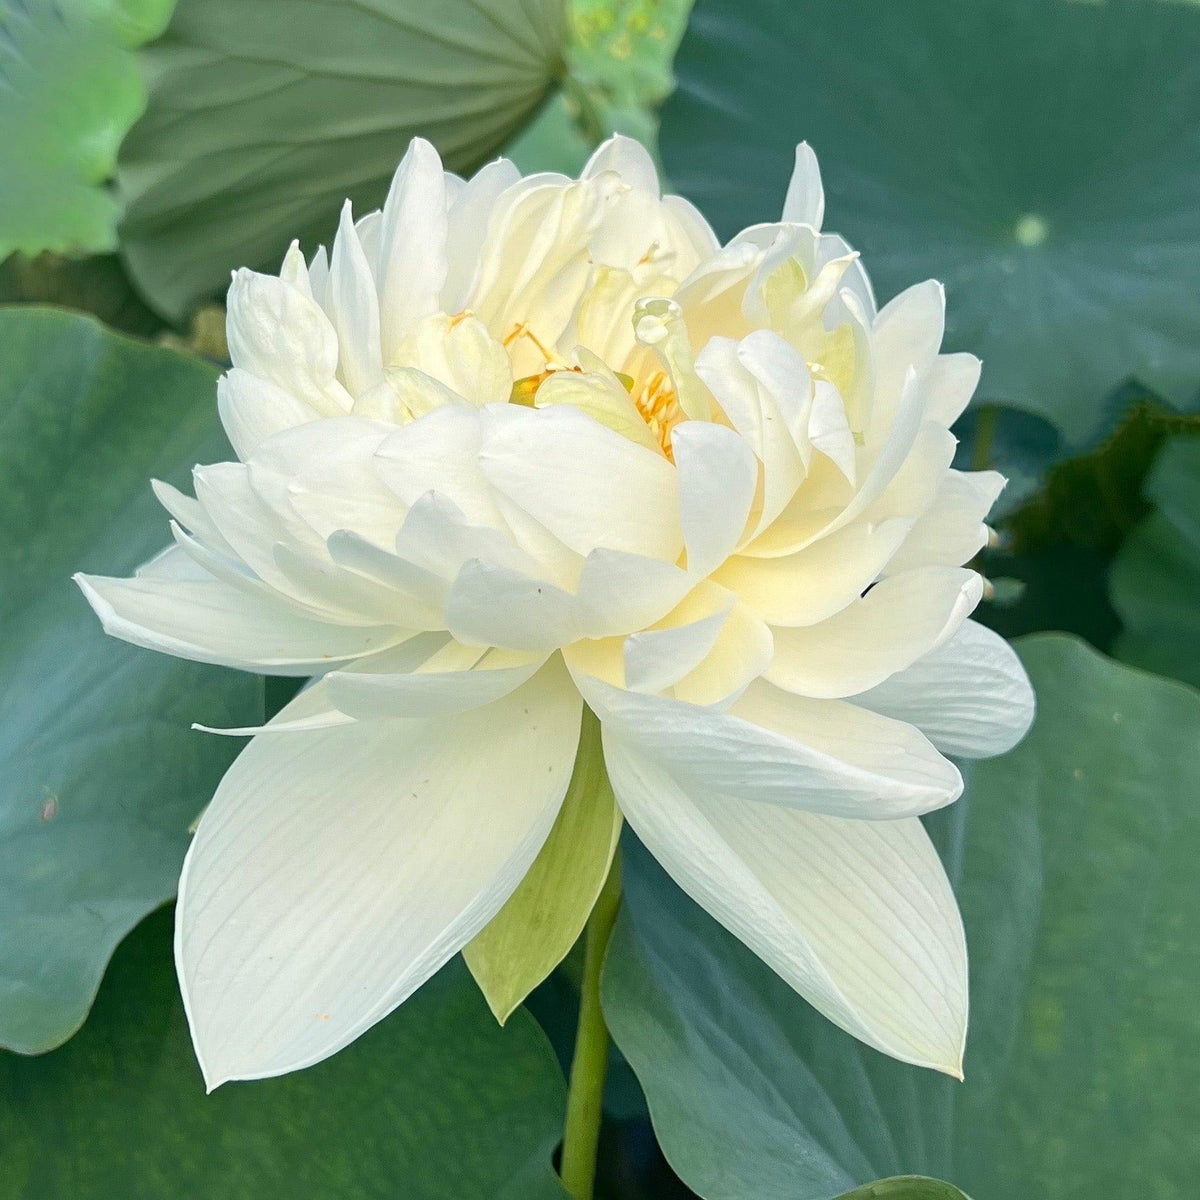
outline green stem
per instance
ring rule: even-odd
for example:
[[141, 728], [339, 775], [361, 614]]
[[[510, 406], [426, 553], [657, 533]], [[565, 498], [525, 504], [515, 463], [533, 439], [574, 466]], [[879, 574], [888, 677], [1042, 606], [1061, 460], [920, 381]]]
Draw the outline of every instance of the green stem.
[[579, 1018], [569, 1084], [561, 1165], [561, 1180], [574, 1200], [592, 1200], [602, 1111], [602, 1099], [609, 1054], [609, 1037], [600, 1002], [600, 978], [605, 955], [620, 904], [621, 890], [620, 852], [618, 847], [610, 871], [596, 902], [587, 925]]
[[989, 468], [994, 438], [998, 421], [998, 408], [993, 404], [983, 404], [979, 409], [971, 464], [972, 470], [981, 471]]

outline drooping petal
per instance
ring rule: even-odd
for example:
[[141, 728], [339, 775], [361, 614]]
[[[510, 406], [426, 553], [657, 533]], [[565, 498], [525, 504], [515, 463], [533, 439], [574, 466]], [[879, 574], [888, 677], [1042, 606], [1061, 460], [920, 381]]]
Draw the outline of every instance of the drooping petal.
[[567, 658], [583, 696], [611, 734], [668, 770], [690, 793], [734, 797], [842, 816], [884, 820], [924, 813], [951, 803], [962, 791], [961, 775], [916, 728], [845, 703], [802, 700], [760, 681], [753, 683], [728, 711], [626, 690], [582, 673], [573, 654]]
[[951, 638], [982, 598], [982, 579], [976, 573], [962, 568], [927, 567], [888, 577], [876, 585], [866, 595], [827, 620], [814, 626], [777, 628], [775, 632], [776, 655], [765, 673], [767, 679], [788, 691], [815, 698], [849, 697], [874, 686]]
[[348, 660], [383, 649], [409, 635], [407, 630], [383, 626], [344, 626], [315, 620], [260, 591], [237, 588], [226, 582], [143, 577], [126, 579], [79, 575], [74, 577], [109, 634], [140, 646], [187, 659], [272, 674], [308, 676], [325, 670], [335, 662]]
[[489, 704], [507, 695], [530, 679], [545, 661], [545, 655], [524, 654], [466, 646], [448, 640], [416, 665], [411, 667], [402, 647], [356, 662], [324, 676], [330, 700], [341, 711], [357, 718], [392, 717], [431, 717], [462, 712]]
[[605, 758], [618, 803], [639, 837], [681, 887], [828, 1018], [885, 1054], [960, 1077], [967, 1010], [965, 938], [954, 897], [935, 850], [917, 819], [876, 822], [847, 820], [725, 797], [709, 798], [692, 794], [649, 758], [605, 731]]
[[[534, 859], [552, 826], [570, 777], [580, 730], [580, 702], [561, 666], [550, 665], [516, 693], [492, 705], [455, 717], [369, 721], [302, 734], [259, 734], [230, 769], [200, 823], [181, 876], [176, 929], [176, 961], [196, 1051], [210, 1089], [227, 1080], [269, 1077], [316, 1063], [348, 1044], [395, 1008], [477, 933], [503, 905]], [[283, 711], [283, 719], [308, 715], [315, 701], [305, 692]]]
[[944, 753], [973, 758], [1004, 754], [1021, 740], [1033, 720], [1035, 702], [1031, 684], [1018, 656], [1001, 636], [969, 619], [951, 640], [870, 690], [853, 697], [851, 703], [917, 726]]

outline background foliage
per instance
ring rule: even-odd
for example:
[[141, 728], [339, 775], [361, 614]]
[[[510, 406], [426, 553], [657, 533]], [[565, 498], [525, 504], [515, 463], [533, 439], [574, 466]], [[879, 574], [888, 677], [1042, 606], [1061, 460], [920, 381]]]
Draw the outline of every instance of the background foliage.
[[[297, 1195], [522, 1200], [563, 1195], [552, 1171], [578, 988], [577, 954], [519, 1004], [545, 970], [481, 943], [468, 958], [497, 1010], [513, 1013], [501, 1030], [462, 961], [345, 1053], [301, 1075], [202, 1094], [174, 984], [166, 911], [191, 824], [237, 746], [187, 726], [251, 724], [286, 701], [288, 688], [107, 643], [68, 579], [74, 569], [132, 570], [161, 544], [148, 476], [186, 486], [189, 465], [225, 457], [212, 394], [224, 354], [219, 297], [233, 266], [273, 267], [294, 235], [309, 253], [330, 236], [341, 199], [375, 207], [410, 136], [429, 136], [457, 171], [507, 151], [526, 170], [576, 170], [610, 130], [641, 137], [723, 233], [777, 216], [797, 140], [815, 145], [829, 196], [827, 223], [863, 250], [882, 298], [931, 274], [948, 282], [949, 342], [985, 358], [984, 386], [958, 427], [960, 466], [1000, 468], [1012, 481], [997, 510], [1001, 543], [980, 561], [997, 590], [979, 616], [1018, 643], [1040, 695], [1034, 733], [1010, 756], [970, 767], [967, 799], [928, 821], [958, 889], [975, 967], [965, 1086], [882, 1059], [827, 1023], [681, 894], [625, 834], [626, 901], [605, 971], [604, 1003], [614, 1035], [599, 1188], [610, 1200], [850, 1200], [1014, 1200], [1075, 1196], [1175, 1200], [1197, 1176], [1200, 924], [1192, 869], [1200, 836], [1200, 110], [1200, 6], [1163, 0], [982, 0], [953, 12], [930, 0], [674, 0], [177, 0], [0, 0], [0, 303], [0, 764], [0, 1200]], [[577, 877], [581, 909], [601, 876], [613, 813], [580, 810], [596, 833], [597, 861]], [[575, 918], [548, 926], [546, 960], [574, 935]]]

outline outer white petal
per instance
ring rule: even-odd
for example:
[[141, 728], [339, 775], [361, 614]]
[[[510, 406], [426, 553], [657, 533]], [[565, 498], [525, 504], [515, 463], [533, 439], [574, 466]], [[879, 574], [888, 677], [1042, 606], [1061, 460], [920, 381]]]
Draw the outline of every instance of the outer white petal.
[[380, 232], [378, 290], [381, 320], [382, 349], [385, 361], [389, 362], [404, 333], [421, 318], [435, 312], [447, 272], [447, 211], [445, 177], [437, 151], [427, 140], [414, 137], [394, 176], [382, 213]]
[[403, 647], [361, 660], [324, 677], [331, 703], [352, 717], [430, 717], [462, 712], [489, 704], [507, 695], [530, 679], [546, 660], [544, 655], [522, 654], [464, 646], [450, 640], [415, 666], [410, 666]]
[[638, 835], [674, 879], [695, 900], [738, 937], [830, 1020], [886, 1054], [959, 1077], [967, 1017], [966, 946], [955, 899], [936, 853], [918, 819], [872, 822], [840, 819], [729, 798], [711, 799], [690, 795], [648, 755], [631, 749], [605, 729], [604, 746], [609, 774], [621, 809]]
[[683, 546], [675, 468], [662, 456], [632, 442], [570, 406], [502, 413], [503, 419], [494, 419], [495, 407], [484, 411], [485, 433], [479, 462], [490, 483], [570, 548], [583, 556], [599, 547], [675, 561]]
[[809, 225], [819, 231], [823, 221], [825, 206], [825, 197], [816, 155], [806, 141], [796, 146], [794, 169], [788, 187], [781, 217], [782, 221]]
[[1017, 655], [1002, 637], [974, 621], [967, 621], [953, 638], [906, 669], [873, 688], [851, 699], [854, 704], [918, 726], [942, 752], [965, 757], [986, 757], [1004, 753], [1018, 743], [1031, 725], [1036, 704], [1030, 681]]
[[248, 371], [234, 367], [217, 382], [217, 398], [219, 415], [228, 438], [239, 458], [245, 461], [261, 442], [279, 432], [317, 419], [320, 414], [304, 401], [279, 386], [251, 375]]
[[139, 646], [193, 660], [273, 674], [312, 675], [333, 664], [386, 648], [408, 635], [405, 630], [389, 627], [347, 627], [311, 619], [259, 592], [237, 588], [226, 582], [146, 578], [124, 579], [79, 575], [74, 577], [108, 633]]
[[[511, 697], [454, 719], [367, 721], [305, 734], [261, 734], [249, 745], [227, 774], [200, 823], [181, 876], [176, 929], [176, 960], [193, 1039], [210, 1089], [229, 1079], [263, 1078], [306, 1067], [341, 1049], [393, 1010], [481, 929], [516, 888], [551, 829], [570, 777], [579, 734], [580, 704], [561, 666], [550, 666]], [[284, 710], [283, 719], [309, 715], [315, 702], [306, 692]]]
[[889, 819], [920, 814], [944, 806], [961, 795], [962, 777], [916, 728], [843, 703], [803, 700], [756, 681], [728, 711], [625, 690], [581, 673], [568, 658], [585, 699], [611, 734], [632, 748], [650, 755], [690, 793], [740, 798], [840, 816]]
[[675, 427], [671, 439], [678, 475], [680, 515], [689, 571], [699, 576], [710, 574], [729, 556], [742, 537], [755, 496], [758, 478], [758, 467], [754, 454], [741, 436], [725, 426], [699, 421], [686, 421]]
[[928, 567], [885, 578], [864, 596], [824, 622], [812, 626], [775, 628], [776, 655], [764, 675], [774, 684], [798, 695], [820, 698], [847, 697], [869, 689], [951, 638], [982, 598], [982, 578], [974, 572], [962, 568]]

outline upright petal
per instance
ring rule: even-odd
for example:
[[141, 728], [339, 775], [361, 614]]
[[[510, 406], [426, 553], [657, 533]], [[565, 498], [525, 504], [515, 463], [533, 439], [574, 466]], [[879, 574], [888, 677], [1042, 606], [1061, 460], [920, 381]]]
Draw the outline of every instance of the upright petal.
[[[200, 824], [183, 869], [177, 912], [176, 960], [193, 1039], [209, 1088], [229, 1080], [270, 1077], [316, 1063], [348, 1044], [394, 1009], [476, 934], [504, 904], [532, 862], [553, 825], [570, 777], [580, 730], [581, 704], [561, 666], [552, 664], [517, 692], [487, 707], [456, 717], [367, 721], [303, 733], [259, 734], [228, 771]], [[281, 713], [283, 721], [314, 715], [322, 700], [305, 692]]]
[[806, 141], [796, 146], [794, 167], [785, 198], [782, 214], [782, 221], [809, 225], [819, 231], [823, 221], [825, 205], [825, 197], [818, 162], [815, 154]]

